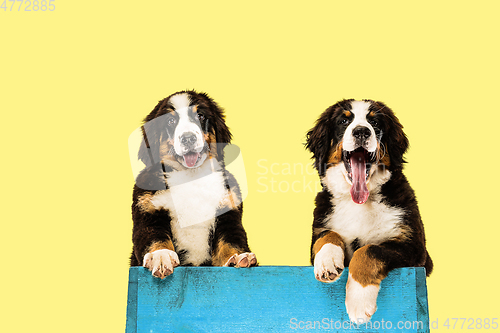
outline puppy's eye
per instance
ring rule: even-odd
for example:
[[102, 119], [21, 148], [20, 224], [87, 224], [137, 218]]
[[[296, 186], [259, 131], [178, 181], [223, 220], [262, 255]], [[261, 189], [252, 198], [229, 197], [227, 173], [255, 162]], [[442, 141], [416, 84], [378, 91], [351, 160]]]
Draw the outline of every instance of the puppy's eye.
[[370, 125], [372, 125], [372, 127], [376, 127], [378, 126], [378, 122], [376, 120], [372, 119], [373, 120], [369, 120]]
[[205, 118], [205, 116], [203, 114], [199, 113], [198, 112], [197, 116], [200, 121], [204, 120]]
[[175, 125], [176, 124], [176, 120], [175, 118], [171, 118], [167, 120], [167, 125], [170, 126], [170, 127]]
[[341, 119], [339, 123], [341, 125], [347, 125], [349, 122], [349, 120], [344, 118], [345, 119]]

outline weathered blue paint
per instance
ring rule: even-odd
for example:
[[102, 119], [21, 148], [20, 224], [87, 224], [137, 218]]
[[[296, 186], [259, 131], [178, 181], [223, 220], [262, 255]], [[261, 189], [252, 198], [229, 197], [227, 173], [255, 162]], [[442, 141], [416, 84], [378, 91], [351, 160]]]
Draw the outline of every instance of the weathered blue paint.
[[[345, 286], [348, 274], [347, 268], [339, 280], [330, 284], [319, 282], [314, 278], [313, 267], [262, 266], [253, 268], [207, 267], [177, 267], [172, 275], [162, 280], [153, 277], [149, 271], [141, 267], [130, 268], [126, 333], [159, 332], [277, 332], [323, 331], [330, 332], [383, 332], [390, 324], [393, 328], [386, 331], [399, 332], [428, 332], [429, 324], [425, 268], [403, 268], [392, 271], [382, 283], [378, 298], [378, 309], [369, 324], [357, 327], [350, 324], [345, 308]], [[412, 325], [411, 329], [398, 329], [398, 323]]]

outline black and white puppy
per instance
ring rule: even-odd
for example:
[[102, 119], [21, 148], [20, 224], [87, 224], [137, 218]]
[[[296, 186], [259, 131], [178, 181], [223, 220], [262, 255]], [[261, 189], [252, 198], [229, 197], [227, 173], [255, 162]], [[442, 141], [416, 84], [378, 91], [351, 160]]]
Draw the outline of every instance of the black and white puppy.
[[315, 126], [307, 134], [306, 148], [311, 151], [324, 188], [317, 194], [314, 214], [311, 257], [316, 279], [323, 282], [333, 282], [342, 274], [343, 268], [349, 266], [349, 274], [346, 289], [346, 309], [351, 320], [357, 322], [367, 322], [376, 311], [376, 302], [380, 283], [392, 269], [403, 267], [425, 267], [428, 276], [434, 267], [426, 248], [424, 230], [415, 195], [402, 171], [404, 161], [403, 156], [410, 144], [396, 116], [384, 103], [368, 100], [357, 101], [351, 99], [341, 101], [329, 107], [319, 118]]
[[163, 278], [171, 274], [177, 265], [194, 266], [225, 266], [248, 267], [257, 265], [256, 256], [249, 250], [246, 233], [242, 224], [242, 201], [240, 189], [233, 175], [225, 169], [224, 158], [224, 148], [231, 140], [231, 134], [225, 123], [223, 111], [214, 100], [206, 94], [193, 91], [181, 91], [161, 100], [145, 119], [142, 128], [143, 139], [139, 152], [139, 159], [147, 166], [137, 177], [133, 192], [132, 216], [134, 224], [133, 231], [133, 250], [130, 260], [131, 266], [143, 266], [151, 270], [154, 276]]

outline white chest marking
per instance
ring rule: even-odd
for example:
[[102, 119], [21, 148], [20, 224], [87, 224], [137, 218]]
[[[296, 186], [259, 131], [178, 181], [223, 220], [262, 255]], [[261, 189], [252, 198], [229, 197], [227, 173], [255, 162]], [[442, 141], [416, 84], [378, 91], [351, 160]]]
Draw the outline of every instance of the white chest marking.
[[168, 178], [169, 190], [157, 192], [151, 200], [156, 209], [163, 208], [169, 210], [172, 219], [171, 226], [176, 251], [187, 250], [186, 256], [181, 264], [188, 264], [199, 265], [210, 258], [209, 236], [214, 227], [217, 209], [226, 195], [222, 170], [212, 172], [210, 160], [198, 168], [175, 172]]
[[347, 183], [342, 173], [343, 163], [328, 169], [323, 181], [333, 195], [332, 201], [333, 207], [333, 213], [326, 217], [326, 228], [334, 231], [340, 234], [346, 244], [346, 257], [349, 261], [352, 257], [352, 250], [348, 245], [358, 237], [360, 247], [369, 244], [379, 244], [391, 238], [396, 237], [401, 234], [401, 230], [399, 226], [405, 213], [403, 209], [388, 206], [382, 202], [382, 196], [380, 193], [380, 186], [390, 178], [390, 172], [387, 170], [375, 173], [372, 177], [368, 186], [370, 193], [368, 201], [361, 205], [353, 202], [349, 193], [350, 186]]

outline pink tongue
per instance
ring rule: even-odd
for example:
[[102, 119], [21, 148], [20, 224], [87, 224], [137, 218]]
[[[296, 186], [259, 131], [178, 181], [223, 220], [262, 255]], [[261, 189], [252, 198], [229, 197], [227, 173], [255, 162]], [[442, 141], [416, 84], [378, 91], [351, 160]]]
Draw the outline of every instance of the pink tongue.
[[183, 156], [185, 162], [188, 167], [192, 167], [195, 165], [199, 155], [199, 153], [196, 153], [192, 152]]
[[365, 158], [363, 153], [354, 153], [351, 157], [350, 161], [352, 173], [352, 180], [353, 184], [350, 191], [351, 195], [353, 201], [358, 204], [362, 204], [366, 202], [369, 196], [369, 192], [366, 183], [366, 169]]

